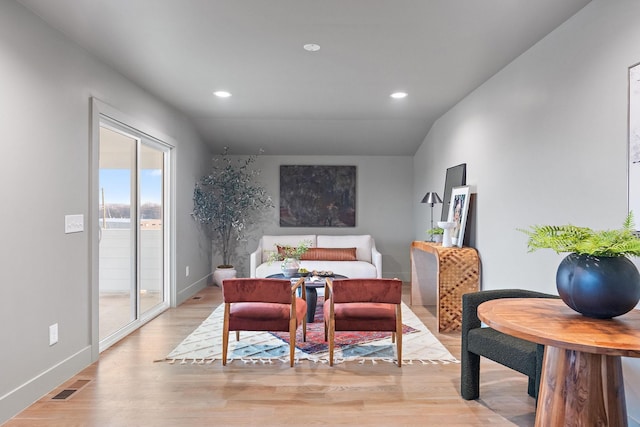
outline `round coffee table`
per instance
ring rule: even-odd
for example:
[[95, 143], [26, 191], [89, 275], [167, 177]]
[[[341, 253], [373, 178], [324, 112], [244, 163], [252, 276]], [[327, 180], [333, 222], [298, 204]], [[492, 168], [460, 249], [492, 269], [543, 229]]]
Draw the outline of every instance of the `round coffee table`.
[[[345, 279], [349, 277], [337, 274], [330, 276], [322, 276], [320, 280], [313, 280], [313, 276], [307, 276], [305, 279], [305, 285], [307, 297], [307, 323], [313, 323], [317, 304], [317, 288], [323, 288], [325, 283], [325, 278], [328, 277], [332, 279]], [[282, 279], [289, 279], [292, 281], [296, 281], [303, 277], [297, 274], [290, 278], [286, 278], [282, 273], [268, 275], [266, 278]]]

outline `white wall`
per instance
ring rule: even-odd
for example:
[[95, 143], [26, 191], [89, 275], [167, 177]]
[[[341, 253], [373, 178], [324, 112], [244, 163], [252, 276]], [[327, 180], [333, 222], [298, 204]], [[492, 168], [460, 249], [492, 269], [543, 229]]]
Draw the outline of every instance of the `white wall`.
[[[467, 162], [467, 182], [477, 194], [476, 243], [482, 262], [483, 289], [518, 287], [555, 293], [555, 271], [562, 256], [548, 251], [527, 254], [525, 236], [516, 230], [534, 224], [556, 224], [571, 223], [600, 229], [620, 227], [627, 213], [627, 145], [628, 67], [640, 61], [640, 2], [636, 0], [595, 0], [575, 16], [501, 71], [440, 118], [431, 130], [414, 158], [414, 179], [437, 190], [443, 187], [445, 167]], [[640, 419], [640, 365], [637, 360], [624, 360], [630, 423], [638, 423]], [[420, 238], [419, 226], [429, 214], [416, 204], [414, 236]], [[414, 194], [414, 203], [425, 191], [421, 190]]]
[[[383, 277], [397, 277], [408, 282], [410, 275], [409, 251], [412, 238], [411, 224], [413, 220], [412, 203], [412, 158], [399, 156], [316, 156], [312, 158], [305, 156], [273, 156], [263, 155], [258, 158], [255, 165], [261, 171], [260, 180], [274, 200], [276, 207], [265, 221], [252, 230], [251, 237], [238, 251], [238, 255], [233, 261], [239, 276], [249, 277], [249, 253], [254, 251], [259, 237], [264, 234], [369, 234], [374, 237], [377, 248], [383, 255]], [[279, 200], [279, 165], [356, 165], [356, 227], [333, 228], [317, 227], [310, 228], [296, 227], [280, 227], [278, 214]], [[217, 260], [214, 265], [221, 263]]]
[[[0, 171], [0, 237], [0, 340], [3, 350], [0, 354], [0, 424], [91, 362], [91, 306], [89, 258], [89, 231], [64, 235], [64, 215], [83, 214], [87, 225], [91, 207], [89, 202], [90, 152], [90, 98], [94, 96], [151, 128], [171, 137], [176, 143], [176, 193], [178, 209], [176, 213], [177, 291], [179, 300], [186, 298], [189, 292], [204, 286], [210, 267], [208, 244], [199, 248], [200, 235], [189, 215], [194, 181], [204, 172], [210, 153], [181, 114], [141, 90], [126, 79], [92, 57], [45, 24], [37, 17], [13, 1], [0, 1], [0, 144], [2, 156]], [[59, 324], [59, 343], [53, 346], [48, 346], [48, 327], [55, 322]], [[185, 265], [191, 265], [191, 276], [184, 277]]]

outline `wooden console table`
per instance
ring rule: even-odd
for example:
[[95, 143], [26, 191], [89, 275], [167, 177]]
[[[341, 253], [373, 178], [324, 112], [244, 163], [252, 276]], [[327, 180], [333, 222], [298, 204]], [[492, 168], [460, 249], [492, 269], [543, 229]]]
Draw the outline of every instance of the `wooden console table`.
[[435, 305], [437, 308], [438, 332], [449, 332], [459, 330], [462, 322], [462, 295], [469, 292], [474, 292], [480, 290], [480, 263], [478, 253], [474, 248], [466, 247], [456, 247], [444, 248], [441, 244], [421, 241], [413, 241], [411, 247], [411, 305]]
[[545, 345], [545, 349], [535, 423], [535, 427], [550, 427], [571, 425], [580, 426], [611, 426], [622, 427], [628, 425], [626, 410], [621, 356], [640, 357], [640, 310], [632, 310], [627, 314], [611, 319], [594, 319], [583, 316], [570, 309], [562, 300], [531, 298], [508, 298], [483, 302], [478, 308], [478, 315], [481, 320], [494, 329], [523, 339]]

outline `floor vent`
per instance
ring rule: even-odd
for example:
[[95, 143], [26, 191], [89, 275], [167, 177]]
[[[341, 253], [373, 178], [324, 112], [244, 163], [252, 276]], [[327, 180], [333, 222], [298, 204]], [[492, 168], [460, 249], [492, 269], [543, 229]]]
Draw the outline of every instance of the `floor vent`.
[[90, 380], [77, 380], [72, 384], [52, 397], [52, 400], [56, 400], [60, 401], [69, 399], [72, 395], [90, 382]]
[[71, 395], [77, 391], [78, 390], [72, 389], [66, 389], [64, 390], [63, 390], [57, 394], [51, 399], [56, 400], [65, 400], [72, 396]]
[[202, 298], [199, 296], [195, 296], [197, 297], [194, 297], [191, 299], [198, 300]]

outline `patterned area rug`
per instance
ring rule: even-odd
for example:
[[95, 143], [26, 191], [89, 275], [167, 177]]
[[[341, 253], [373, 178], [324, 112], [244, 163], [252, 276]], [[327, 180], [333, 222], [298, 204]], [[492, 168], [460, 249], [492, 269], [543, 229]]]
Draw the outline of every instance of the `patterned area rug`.
[[[202, 324], [178, 345], [166, 358], [171, 363], [211, 363], [216, 360], [221, 360], [222, 344], [222, 327], [224, 306], [220, 304]], [[288, 333], [250, 332], [240, 332], [240, 341], [235, 341], [235, 333], [231, 332], [229, 340], [228, 362], [239, 361], [246, 363], [272, 363], [279, 361], [288, 363], [289, 346], [288, 341]], [[458, 362], [407, 306], [402, 303], [403, 329], [403, 364], [421, 363], [426, 364]], [[361, 363], [383, 361], [395, 363], [395, 344], [391, 342], [390, 333], [354, 332], [336, 332], [336, 346], [334, 356], [334, 364], [346, 361], [357, 361]], [[307, 342], [302, 342], [302, 329], [298, 328], [295, 356], [296, 360], [308, 360], [321, 363], [328, 363], [328, 347], [324, 340], [324, 328], [321, 315], [322, 301], [319, 301], [316, 313], [316, 322], [307, 324]]]
[[[315, 353], [328, 352], [328, 342], [324, 341], [323, 304], [324, 296], [319, 296], [317, 304], [313, 323], [307, 323], [307, 334], [306, 341], [303, 341], [303, 332], [300, 326], [296, 333], [296, 347], [306, 353]], [[368, 331], [340, 331], [335, 333], [334, 339], [336, 348], [347, 352], [351, 347], [374, 341], [392, 337], [390, 332]], [[289, 332], [269, 332], [274, 336], [289, 344]], [[403, 338], [407, 334], [417, 332], [417, 330], [403, 323]]]

